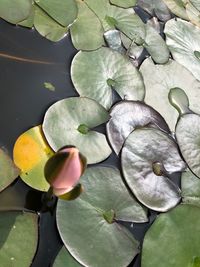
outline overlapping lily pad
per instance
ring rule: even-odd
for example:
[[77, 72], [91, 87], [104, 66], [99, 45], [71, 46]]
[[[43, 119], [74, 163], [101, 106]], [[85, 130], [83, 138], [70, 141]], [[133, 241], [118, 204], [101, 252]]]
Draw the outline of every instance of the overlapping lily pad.
[[61, 100], [52, 105], [46, 112], [43, 124], [43, 130], [48, 142], [52, 148], [56, 151], [62, 147], [68, 145], [73, 145], [77, 147], [80, 151], [87, 159], [88, 164], [96, 163], [101, 161], [107, 158], [111, 154], [111, 150], [106, 140], [106, 136], [91, 129], [106, 122], [109, 118], [109, 114], [103, 107], [93, 100], [88, 98], [71, 97], [71, 98]]
[[2, 149], [0, 149], [0, 191], [4, 190], [8, 185], [12, 183], [19, 174], [19, 169], [15, 166], [13, 162], [7, 153]]
[[195, 267], [200, 265], [199, 256], [200, 232], [200, 226], [199, 222], [200, 218], [200, 209], [194, 206], [185, 204], [177, 207], [171, 211], [165, 214], [160, 215], [156, 220], [148, 231], [145, 237], [143, 245], [142, 256], [142, 267], [150, 267], [161, 266], [162, 261], [162, 267]]
[[143, 222], [147, 221], [146, 212], [132, 197], [126, 188], [119, 173], [116, 169], [105, 167], [94, 167], [86, 170], [85, 174], [82, 176], [81, 181], [85, 190], [79, 198], [71, 202], [67, 202], [62, 200], [58, 200], [57, 213], [57, 223], [59, 232], [64, 243], [69, 251], [79, 262], [85, 266], [92, 267], [97, 266], [118, 267], [127, 266], [138, 252], [138, 243], [127, 229], [116, 221], [121, 220], [139, 222]]
[[66, 267], [66, 264], [69, 267], [81, 267], [82, 265], [75, 260], [66, 249], [64, 246], [63, 246], [61, 250], [59, 252], [54, 262], [53, 267]]
[[169, 101], [168, 96], [170, 89], [177, 87], [183, 89], [186, 93], [189, 99], [191, 109], [197, 113], [200, 113], [200, 107], [199, 103], [200, 95], [200, 82], [196, 80], [194, 76], [186, 69], [175, 61], [171, 60], [165, 65], [155, 65], [150, 58], [144, 61], [140, 69], [142, 73], [144, 80], [146, 91], [145, 98], [145, 102], [157, 110], [164, 118], [172, 131], [174, 130], [178, 117], [178, 113], [171, 105]]
[[111, 3], [118, 6], [125, 8], [131, 7], [135, 6], [135, 5], [137, 2], [137, 0], [110, 0]]
[[200, 60], [198, 55], [200, 51], [200, 29], [189, 22], [179, 19], [172, 19], [166, 23], [165, 29], [164, 31], [166, 35], [166, 42], [175, 60], [184, 66], [199, 80], [200, 80]]
[[110, 114], [111, 118], [107, 124], [107, 135], [112, 146], [112, 147], [117, 155], [120, 151], [126, 139], [129, 135], [135, 128], [140, 127], [146, 126], [158, 128], [166, 132], [170, 132], [169, 128], [162, 116], [156, 111], [152, 108], [142, 102], [136, 101], [123, 101], [118, 103], [111, 109]]
[[1, 211], [0, 214], [0, 247], [1, 247], [0, 251], [1, 267], [15, 266], [26, 267], [31, 265], [33, 258], [37, 248], [38, 236], [38, 228], [37, 224], [38, 216], [35, 214], [24, 212], [7, 211], [5, 212]]
[[130, 188], [141, 203], [154, 210], [163, 212], [172, 208], [178, 204], [180, 200], [180, 191], [177, 185], [167, 178], [168, 173], [172, 173], [181, 171], [185, 168], [185, 164], [180, 157], [177, 145], [167, 134], [157, 129], [145, 128], [137, 129], [130, 134], [126, 141], [122, 150], [121, 159], [122, 157], [122, 170], [125, 178]]
[[94, 99], [102, 105], [107, 109], [109, 109], [113, 102], [113, 97], [112, 88], [119, 94], [122, 99], [131, 100], [143, 100], [144, 94], [144, 86], [142, 78], [139, 72], [131, 63], [127, 58], [119, 53], [108, 48], [104, 47], [92, 52], [78, 52], [74, 58], [72, 63], [71, 70], [72, 80], [76, 89], [81, 96], [86, 96]]
[[189, 18], [191, 22], [199, 27], [200, 27], [200, 13], [198, 9], [190, 2], [188, 2], [186, 6], [186, 11]]
[[163, 1], [168, 7], [171, 11], [173, 13], [179, 17], [187, 20], [189, 19], [186, 12], [185, 5], [188, 1], [186, 0], [163, 0]]
[[24, 182], [33, 188], [43, 191], [47, 191], [49, 189], [49, 185], [46, 181], [44, 174], [44, 167], [46, 162], [53, 154], [53, 152], [47, 143], [45, 139], [41, 130], [41, 126], [37, 126], [30, 129], [21, 135], [19, 137], [16, 141], [13, 152], [14, 161], [16, 165], [21, 171], [20, 176]]

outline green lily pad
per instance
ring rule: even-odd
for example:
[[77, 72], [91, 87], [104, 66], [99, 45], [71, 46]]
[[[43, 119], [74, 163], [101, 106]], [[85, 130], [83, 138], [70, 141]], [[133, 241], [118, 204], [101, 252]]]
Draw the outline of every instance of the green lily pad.
[[77, 17], [78, 9], [75, 0], [35, 0], [36, 4], [40, 6], [44, 11], [60, 24], [65, 27], [72, 23], [76, 18]]
[[66, 249], [64, 246], [63, 246], [59, 252], [54, 262], [53, 267], [66, 267], [67, 264], [67, 267], [82, 267], [82, 265], [75, 260]]
[[36, 214], [24, 212], [6, 211], [5, 212], [1, 211], [0, 214], [0, 236], [1, 234], [0, 243], [1, 248], [0, 253], [1, 265], [2, 267], [15, 266], [26, 267], [31, 265], [34, 256], [37, 248], [38, 236], [38, 227], [37, 223], [38, 217]]
[[189, 19], [186, 12], [185, 5], [187, 1], [188, 0], [163, 0], [163, 1], [168, 7], [171, 11], [173, 13], [177, 16], [184, 19], [188, 20]]
[[186, 11], [190, 21], [194, 24], [198, 26], [199, 28], [200, 26], [200, 13], [199, 11], [192, 3], [188, 2], [186, 6]]
[[0, 191], [4, 190], [7, 186], [9, 186], [18, 176], [20, 171], [19, 170], [14, 164], [13, 162], [9, 156], [4, 150], [0, 149]]
[[65, 37], [67, 33], [68, 29], [67, 27], [64, 27], [59, 24], [53, 19], [49, 16], [48, 16], [46, 12], [45, 12], [40, 8], [36, 6], [35, 8], [34, 25], [35, 29], [44, 37], [50, 40], [55, 42], [59, 41]]
[[94, 167], [86, 170], [81, 179], [81, 182], [85, 190], [78, 199], [70, 202], [59, 200], [57, 207], [57, 226], [62, 239], [66, 247], [75, 259], [85, 266], [97, 266], [116, 267], [127, 266], [138, 252], [138, 243], [127, 229], [116, 221], [121, 220], [139, 222], [147, 222], [146, 210], [138, 204], [126, 188], [118, 170], [110, 167]]
[[104, 123], [109, 119], [109, 115], [103, 107], [93, 100], [88, 98], [71, 97], [57, 102], [50, 107], [46, 112], [43, 124], [43, 128], [45, 136], [48, 142], [52, 148], [56, 151], [62, 147], [68, 145], [72, 145], [76, 146], [79, 150], [87, 159], [87, 163], [90, 164], [99, 162], [107, 158], [111, 154], [111, 150], [106, 140], [105, 135], [92, 130], [95, 127]]
[[32, 0], [1, 0], [0, 3], [0, 17], [9, 22], [15, 24], [19, 23], [21, 21], [25, 20], [29, 15], [31, 11], [32, 5]]
[[25, 20], [21, 21], [18, 23], [16, 24], [18, 25], [29, 28], [33, 28], [34, 24], [35, 8], [34, 4], [33, 4], [30, 12], [29, 15]]
[[104, 33], [104, 37], [106, 41], [106, 42], [108, 45], [108, 47], [119, 52], [120, 53], [125, 54], [125, 49], [122, 44], [121, 35], [119, 31], [114, 29], [115, 30], [110, 30]]
[[199, 80], [200, 80], [200, 59], [195, 55], [195, 51], [199, 52], [200, 50], [200, 29], [192, 24], [183, 20], [179, 19], [175, 20], [174, 18], [166, 23], [165, 29], [164, 31], [166, 35], [166, 42], [172, 54], [174, 59], [185, 67]]
[[135, 6], [137, 2], [137, 0], [110, 0], [111, 3], [115, 5], [120, 7], [127, 8]]
[[191, 204], [200, 207], [200, 179], [195, 176], [190, 170], [186, 170], [188, 171], [182, 173], [181, 181], [182, 197], [182, 201], [187, 204]]
[[77, 0], [78, 10], [78, 16], [76, 20], [72, 25], [70, 28], [71, 38], [72, 38], [72, 42], [75, 48], [79, 50], [94, 50], [100, 47], [104, 44], [103, 33], [104, 32], [101, 23], [95, 13], [93, 13], [90, 9], [85, 3], [85, 1]]
[[199, 0], [190, 0], [190, 2], [194, 7], [200, 11], [200, 4]]
[[142, 267], [153, 267], [157, 266], [168, 267], [189, 267], [200, 266], [193, 263], [198, 262], [199, 255], [200, 233], [200, 226], [199, 222], [200, 218], [200, 209], [194, 206], [183, 204], [185, 205], [180, 205], [166, 214], [161, 214], [156, 220], [148, 231], [144, 239], [143, 247], [142, 252]]
[[151, 107], [147, 105], [142, 102], [136, 101], [123, 101], [118, 103], [111, 109], [110, 114], [111, 117], [109, 121], [106, 126], [107, 130], [107, 135], [110, 143], [113, 149], [118, 156], [124, 143], [126, 139], [129, 135], [135, 128], [147, 126], [153, 127], [161, 129], [166, 132], [170, 132], [170, 131], [165, 121], [161, 115]]
[[119, 94], [122, 99], [133, 100], [143, 100], [144, 94], [144, 86], [142, 78], [138, 71], [131, 63], [127, 58], [119, 53], [108, 48], [103, 47], [95, 51], [89, 52], [83, 52], [81, 51], [77, 53], [72, 62], [71, 71], [72, 80], [76, 89], [81, 96], [86, 96], [94, 99], [102, 105], [107, 109], [109, 109], [113, 103], [113, 99], [112, 88]]
[[172, 208], [178, 204], [180, 200], [180, 188], [167, 178], [168, 173], [172, 173], [181, 171], [185, 168], [185, 164], [182, 160], [179, 154], [178, 147], [171, 137], [170, 137], [165, 133], [157, 129], [145, 128], [140, 129], [137, 129], [130, 134], [126, 141], [122, 150], [121, 158], [122, 164], [122, 169], [125, 179], [133, 193], [141, 203], [150, 208], [157, 211], [164, 212]]
[[40, 126], [37, 126], [30, 129], [18, 137], [16, 141], [14, 146], [13, 155], [14, 161], [16, 165], [21, 171], [20, 176], [24, 182], [33, 188], [42, 191], [48, 191], [49, 185], [46, 180], [44, 176], [44, 167], [46, 162], [54, 153], [49, 146], [46, 141], [44, 137]]
[[176, 87], [180, 88], [184, 90], [188, 96], [190, 103], [191, 109], [195, 111], [196, 113], [200, 113], [199, 99], [200, 97], [200, 82], [196, 80], [194, 76], [186, 69], [175, 61], [171, 60], [165, 65], [155, 65], [150, 58], [144, 61], [140, 69], [142, 73], [145, 85], [146, 91], [145, 98], [145, 102], [151, 106], [159, 112], [164, 118], [172, 131], [174, 131], [175, 127], [178, 117], [178, 113], [171, 105], [169, 101], [168, 96], [170, 89]]

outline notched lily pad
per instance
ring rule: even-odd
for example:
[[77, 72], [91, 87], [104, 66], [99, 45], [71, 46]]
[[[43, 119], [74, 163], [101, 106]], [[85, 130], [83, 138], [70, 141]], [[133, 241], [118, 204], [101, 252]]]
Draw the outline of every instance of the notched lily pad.
[[88, 164], [96, 163], [101, 161], [107, 158], [111, 154], [111, 150], [107, 142], [105, 135], [98, 132], [91, 130], [95, 127], [106, 122], [109, 118], [109, 114], [103, 107], [93, 100], [88, 98], [71, 97], [57, 102], [50, 107], [46, 112], [43, 124], [43, 128], [45, 136], [48, 142], [52, 148], [56, 151], [62, 147], [68, 145], [72, 145], [76, 146], [79, 150], [87, 159]]
[[91, 98], [95, 100], [105, 107], [106, 109], [110, 108], [113, 102], [113, 97], [112, 88], [116, 91], [122, 99], [131, 100], [143, 100], [144, 94], [144, 86], [142, 78], [139, 72], [131, 63], [127, 58], [119, 53], [108, 48], [104, 47], [92, 52], [83, 52], [81, 51], [77, 53], [72, 62], [71, 70], [72, 80], [76, 89], [81, 96], [86, 96]]
[[107, 125], [107, 135], [112, 147], [117, 155], [120, 151], [126, 139], [129, 135], [135, 128], [147, 126], [152, 127], [158, 128], [166, 132], [170, 132], [169, 128], [162, 116], [155, 110], [149, 106], [142, 102], [136, 101], [123, 101], [118, 103], [111, 109], [110, 114], [110, 119]]
[[138, 243], [127, 229], [123, 226], [118, 224], [118, 220], [141, 222], [147, 222], [146, 210], [137, 203], [127, 190], [117, 169], [105, 167], [94, 167], [86, 170], [80, 181], [85, 189], [79, 198], [70, 202], [59, 200], [57, 208], [57, 223], [59, 232], [66, 247], [75, 259], [85, 266], [99, 266], [116, 267], [127, 266], [138, 252]]
[[53, 267], [66, 267], [66, 263], [68, 267], [82, 267], [82, 265], [75, 260], [66, 249], [64, 246], [63, 246], [59, 252], [53, 264]]
[[164, 212], [172, 208], [178, 204], [180, 200], [180, 188], [167, 178], [168, 174], [184, 170], [185, 164], [180, 157], [177, 145], [167, 134], [157, 129], [145, 128], [137, 129], [130, 134], [126, 141], [122, 150], [121, 158], [122, 162], [122, 170], [125, 178], [131, 190], [141, 203], [150, 208], [157, 211]]
[[200, 233], [200, 226], [199, 222], [200, 218], [200, 209], [194, 206], [183, 204], [185, 205], [180, 205], [166, 214], [161, 214], [156, 220], [150, 228], [147, 233], [144, 239], [143, 247], [142, 252], [142, 267], [151, 267], [160, 266], [162, 261], [162, 267], [195, 267], [200, 265], [193, 265], [195, 264], [199, 264], [199, 255]]

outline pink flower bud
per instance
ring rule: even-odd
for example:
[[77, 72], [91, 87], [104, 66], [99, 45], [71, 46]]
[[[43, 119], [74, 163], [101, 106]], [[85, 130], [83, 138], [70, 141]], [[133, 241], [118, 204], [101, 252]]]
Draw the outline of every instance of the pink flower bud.
[[65, 147], [61, 149], [57, 152], [57, 153], [48, 160], [45, 166], [45, 171], [44, 169], [46, 179], [52, 188], [53, 192], [56, 196], [60, 196], [72, 190], [77, 184], [86, 167], [86, 161], [85, 157], [80, 154], [79, 150], [75, 147]]

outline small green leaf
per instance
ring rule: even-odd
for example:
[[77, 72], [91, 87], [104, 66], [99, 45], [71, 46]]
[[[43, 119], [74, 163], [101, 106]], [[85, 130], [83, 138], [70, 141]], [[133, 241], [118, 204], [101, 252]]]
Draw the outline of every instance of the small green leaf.
[[107, 211], [106, 210], [103, 214], [104, 219], [109, 223], [111, 223], [109, 224], [113, 223], [115, 215], [115, 214], [114, 210], [110, 209], [112, 210]]
[[55, 86], [52, 84], [48, 82], [44, 82], [44, 84], [45, 88], [51, 91], [55, 91]]
[[169, 94], [169, 100], [172, 106], [174, 106], [177, 110], [179, 112], [180, 116], [191, 112], [189, 108], [189, 100], [183, 89], [177, 88], [171, 88]]
[[85, 134], [87, 134], [89, 131], [90, 130], [88, 126], [84, 124], [80, 124], [82, 125], [79, 125], [78, 129], [77, 129], [80, 133]]
[[116, 81], [110, 78], [108, 78], [107, 81], [108, 86], [113, 87], [116, 85]]

